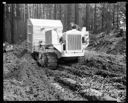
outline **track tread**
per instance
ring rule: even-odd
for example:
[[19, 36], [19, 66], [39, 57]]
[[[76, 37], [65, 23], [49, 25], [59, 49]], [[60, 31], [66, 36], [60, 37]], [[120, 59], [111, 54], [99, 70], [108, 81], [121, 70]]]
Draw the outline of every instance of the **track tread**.
[[56, 69], [57, 65], [57, 57], [55, 53], [47, 53], [47, 59], [48, 59], [47, 63], [47, 67], [51, 69]]

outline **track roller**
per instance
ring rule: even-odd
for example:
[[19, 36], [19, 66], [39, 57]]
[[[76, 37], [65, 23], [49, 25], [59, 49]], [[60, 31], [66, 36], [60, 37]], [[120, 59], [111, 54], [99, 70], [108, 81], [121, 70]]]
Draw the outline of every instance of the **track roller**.
[[47, 67], [54, 70], [55, 68], [56, 70], [57, 64], [57, 55], [54, 53], [39, 53], [37, 61], [39, 65], [43, 67]]

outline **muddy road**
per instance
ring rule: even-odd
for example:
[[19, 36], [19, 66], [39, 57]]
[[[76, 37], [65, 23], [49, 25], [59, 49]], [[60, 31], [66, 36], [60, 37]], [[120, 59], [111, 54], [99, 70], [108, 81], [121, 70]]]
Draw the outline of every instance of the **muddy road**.
[[[110, 36], [104, 37], [100, 37], [94, 38], [98, 41], [95, 44], [95, 40], [91, 39], [91, 34], [90, 36], [91, 42], [85, 53], [85, 56], [79, 59], [79, 62], [63, 63], [59, 63], [57, 68], [58, 69], [54, 70], [47, 68], [38, 66], [36, 61], [32, 58], [31, 54], [26, 51], [26, 43], [25, 41], [20, 44], [18, 44], [14, 45], [13, 51], [3, 53], [3, 89], [4, 94], [3, 95], [3, 100], [6, 101], [38, 101], [36, 100], [45, 101], [69, 101], [67, 100], [76, 101], [122, 101], [120, 102], [126, 101], [126, 57], [125, 52], [126, 50], [125, 39], [121, 37]], [[109, 51], [109, 53], [103, 52], [107, 50]], [[106, 45], [107, 42], [105, 41], [112, 42], [107, 44]], [[124, 45], [121, 45], [123, 41]], [[101, 49], [96, 49], [99, 48]]]
[[4, 56], [4, 88], [3, 86], [4, 92], [4, 100], [7, 101], [12, 101], [16, 100], [21, 101], [34, 101], [38, 100], [47, 101], [68, 101], [66, 100], [79, 101], [96, 101], [94, 100], [101, 101], [107, 100], [110, 101], [125, 101], [126, 97], [126, 74], [125, 69], [126, 69], [124, 61], [122, 63], [121, 60], [122, 58], [119, 60], [116, 59], [116, 57], [109, 55], [105, 55], [96, 53], [92, 52], [94, 53], [89, 52], [88, 56], [85, 55], [84, 59], [79, 63], [74, 63], [76, 62], [65, 64], [59, 64], [56, 70], [51, 70], [51, 69], [38, 66], [36, 62], [29, 53], [24, 53], [24, 55], [19, 58], [12, 52], [9, 53], [5, 53]]

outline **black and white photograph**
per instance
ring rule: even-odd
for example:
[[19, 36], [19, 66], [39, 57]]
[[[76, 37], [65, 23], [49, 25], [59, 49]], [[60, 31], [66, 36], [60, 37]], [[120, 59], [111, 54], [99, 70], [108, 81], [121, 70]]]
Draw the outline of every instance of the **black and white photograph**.
[[126, 102], [126, 34], [126, 2], [120, 2], [109, 3], [108, 2], [90, 3], [10, 3], [4, 2], [2, 3], [3, 7], [3, 100], [6, 101], [105, 101]]

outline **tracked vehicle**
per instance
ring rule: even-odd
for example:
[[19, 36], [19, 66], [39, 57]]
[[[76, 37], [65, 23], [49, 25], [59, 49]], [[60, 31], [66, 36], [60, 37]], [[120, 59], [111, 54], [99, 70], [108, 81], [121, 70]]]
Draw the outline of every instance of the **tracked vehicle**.
[[38, 19], [31, 19], [31, 18], [27, 20], [27, 41], [28, 47], [27, 45], [27, 50], [32, 53], [33, 56], [37, 61], [39, 65], [47, 67], [52, 69], [56, 69], [57, 65], [57, 62], [62, 58], [68, 58], [85, 56], [84, 55], [85, 48], [89, 45], [89, 32], [85, 30], [87, 29], [85, 27], [80, 31], [74, 29], [64, 32], [63, 31], [63, 26], [61, 21], [60, 20]]

